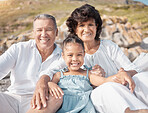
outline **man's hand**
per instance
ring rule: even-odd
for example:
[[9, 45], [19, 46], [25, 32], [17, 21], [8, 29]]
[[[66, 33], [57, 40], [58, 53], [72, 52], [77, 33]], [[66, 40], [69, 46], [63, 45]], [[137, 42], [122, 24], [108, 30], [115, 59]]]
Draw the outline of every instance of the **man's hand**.
[[98, 65], [94, 65], [96, 66], [92, 67], [92, 71], [91, 69], [90, 73], [93, 74], [97, 75], [101, 77], [105, 77], [105, 73], [104, 69], [100, 66]]
[[51, 96], [55, 96], [55, 98], [60, 98], [61, 99], [64, 94], [62, 90], [56, 83], [52, 82], [48, 82], [49, 90], [49, 91], [51, 95]]
[[48, 99], [49, 95], [48, 91], [49, 93], [48, 82], [50, 81], [50, 77], [46, 75], [43, 75], [38, 81], [36, 85], [36, 87], [33, 97], [31, 101], [31, 105], [33, 109], [34, 107], [34, 110], [37, 106], [37, 109], [41, 109], [42, 106], [45, 107], [47, 106], [47, 102], [46, 102]]

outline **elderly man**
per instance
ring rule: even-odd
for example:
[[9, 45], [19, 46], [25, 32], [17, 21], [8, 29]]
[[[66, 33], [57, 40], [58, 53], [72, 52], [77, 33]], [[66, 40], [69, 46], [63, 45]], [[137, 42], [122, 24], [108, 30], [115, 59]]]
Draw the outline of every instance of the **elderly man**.
[[[61, 57], [61, 50], [54, 42], [58, 32], [55, 18], [53, 16], [46, 14], [42, 14], [37, 16], [34, 20], [33, 27], [33, 35], [35, 40], [30, 40], [26, 42], [22, 42], [15, 44], [12, 45], [5, 53], [0, 56], [0, 79], [1, 79], [6, 76], [9, 72], [11, 72], [10, 81], [11, 79], [11, 84], [7, 91], [8, 92], [0, 93], [0, 113], [26, 113], [27, 111], [30, 107], [30, 102], [32, 97], [33, 97], [33, 93], [35, 89], [35, 87], [39, 78], [41, 78], [42, 72], [48, 67], [52, 66], [53, 63]], [[45, 110], [47, 110], [51, 113], [56, 111], [59, 106], [61, 105], [62, 99], [56, 99], [52, 97], [48, 96], [48, 91], [44, 93], [40, 93], [42, 94], [46, 94], [46, 96], [47, 97], [43, 99], [48, 99], [48, 100], [47, 104], [43, 102], [42, 101], [43, 105], [42, 107], [38, 101], [33, 105], [39, 105], [40, 105], [37, 109], [41, 109], [36, 111], [35, 111], [36, 109], [31, 109], [31, 111], [39, 112], [39, 113], [46, 112]], [[43, 80], [39, 82], [44, 82], [44, 83], [50, 80], [51, 79], [50, 77], [46, 77], [46, 79], [41, 79]], [[36, 93], [37, 94], [35, 98], [41, 98], [45, 96], [45, 95], [40, 95], [40, 94]], [[37, 86], [38, 91], [40, 91], [40, 87], [44, 89], [45, 88], [47, 88], [45, 86], [41, 84], [38, 88]], [[48, 104], [49, 109], [44, 109], [47, 105]], [[36, 106], [31, 107], [36, 108]], [[42, 100], [45, 101], [47, 100]]]

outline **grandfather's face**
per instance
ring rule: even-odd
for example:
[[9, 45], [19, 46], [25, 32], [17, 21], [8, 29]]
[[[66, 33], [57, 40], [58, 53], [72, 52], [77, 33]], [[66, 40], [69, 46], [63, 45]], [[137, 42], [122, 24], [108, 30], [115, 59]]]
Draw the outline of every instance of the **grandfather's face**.
[[55, 39], [57, 35], [58, 30], [56, 29], [54, 24], [53, 20], [49, 19], [37, 19], [34, 23], [33, 33], [36, 43], [38, 49], [40, 50], [49, 49], [54, 46]]

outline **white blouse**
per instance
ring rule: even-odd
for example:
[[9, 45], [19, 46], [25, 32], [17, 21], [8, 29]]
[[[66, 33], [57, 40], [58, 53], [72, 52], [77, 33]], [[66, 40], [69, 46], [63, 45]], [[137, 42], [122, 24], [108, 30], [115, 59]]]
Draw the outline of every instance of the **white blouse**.
[[136, 70], [138, 72], [140, 71], [128, 58], [118, 46], [118, 45], [113, 42], [109, 40], [101, 40], [100, 42], [100, 46], [98, 50], [93, 54], [90, 54], [92, 55], [86, 53], [85, 56], [85, 65], [90, 66], [88, 67], [93, 66], [96, 64], [100, 65], [104, 70], [106, 73], [106, 77], [116, 74], [121, 67], [125, 69], [126, 70]]

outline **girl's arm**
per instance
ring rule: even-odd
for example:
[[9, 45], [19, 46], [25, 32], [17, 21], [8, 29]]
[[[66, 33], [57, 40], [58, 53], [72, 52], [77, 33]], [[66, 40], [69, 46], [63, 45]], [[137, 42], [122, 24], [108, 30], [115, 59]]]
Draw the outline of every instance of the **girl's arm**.
[[64, 94], [62, 90], [57, 84], [59, 82], [60, 78], [60, 72], [57, 72], [53, 77], [52, 81], [48, 82], [49, 92], [51, 95], [51, 96], [55, 96], [57, 98], [62, 98], [62, 97]]

